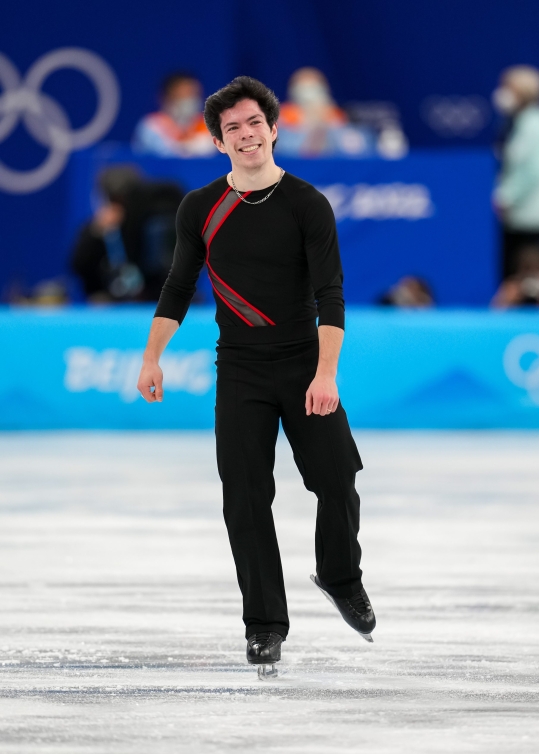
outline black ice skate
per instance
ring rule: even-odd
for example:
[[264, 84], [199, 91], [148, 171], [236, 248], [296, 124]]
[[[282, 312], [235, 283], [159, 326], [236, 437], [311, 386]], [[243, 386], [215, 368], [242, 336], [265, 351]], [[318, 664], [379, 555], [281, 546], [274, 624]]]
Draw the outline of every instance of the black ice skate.
[[282, 636], [274, 632], [263, 632], [254, 634], [248, 637], [247, 644], [246, 654], [249, 664], [254, 664], [258, 666], [258, 677], [261, 679], [274, 678], [278, 675], [275, 663], [281, 660], [281, 645], [284, 640]]
[[310, 577], [313, 582], [322, 592], [331, 603], [337, 608], [344, 620], [366, 640], [371, 643], [373, 642], [371, 634], [376, 625], [376, 619], [370, 601], [364, 588], [362, 586], [361, 591], [349, 598], [340, 598], [331, 596], [325, 589], [317, 576], [311, 575]]

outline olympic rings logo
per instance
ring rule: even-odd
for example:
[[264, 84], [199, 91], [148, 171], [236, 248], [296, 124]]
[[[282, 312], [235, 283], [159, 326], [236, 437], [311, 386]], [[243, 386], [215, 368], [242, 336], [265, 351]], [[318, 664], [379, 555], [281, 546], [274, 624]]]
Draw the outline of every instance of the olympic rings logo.
[[[0, 85], [3, 90], [0, 100], [0, 142], [6, 140], [21, 120], [28, 131], [37, 142], [49, 149], [49, 153], [41, 165], [32, 170], [17, 171], [0, 162], [0, 189], [10, 193], [21, 194], [34, 192], [52, 183], [62, 172], [72, 151], [83, 149], [99, 140], [112, 126], [118, 113], [120, 101], [120, 90], [115, 74], [107, 63], [95, 53], [79, 48], [61, 48], [40, 57], [29, 70], [23, 81], [18, 71], [8, 58], [0, 53]], [[58, 102], [40, 90], [49, 75], [64, 68], [74, 69], [86, 75], [95, 87], [97, 98], [97, 107], [93, 118], [81, 128], [72, 129], [67, 113]]]
[[539, 334], [523, 334], [514, 338], [508, 345], [504, 353], [503, 360], [504, 369], [507, 376], [514, 384], [526, 390], [533, 403], [539, 405]]

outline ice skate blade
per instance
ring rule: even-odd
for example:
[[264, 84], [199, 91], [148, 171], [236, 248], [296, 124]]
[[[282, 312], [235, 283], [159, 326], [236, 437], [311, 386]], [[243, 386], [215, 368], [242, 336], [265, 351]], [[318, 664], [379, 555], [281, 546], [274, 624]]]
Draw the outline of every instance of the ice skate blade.
[[[339, 610], [335, 602], [331, 596], [323, 589], [317, 584], [315, 576], [311, 574], [310, 577], [311, 580], [315, 585], [337, 610]], [[358, 631], [357, 633], [369, 643], [374, 643], [373, 639], [371, 634], [365, 634]]]
[[259, 680], [272, 680], [278, 678], [278, 671], [275, 664], [270, 664], [266, 665], [262, 664], [257, 666]]

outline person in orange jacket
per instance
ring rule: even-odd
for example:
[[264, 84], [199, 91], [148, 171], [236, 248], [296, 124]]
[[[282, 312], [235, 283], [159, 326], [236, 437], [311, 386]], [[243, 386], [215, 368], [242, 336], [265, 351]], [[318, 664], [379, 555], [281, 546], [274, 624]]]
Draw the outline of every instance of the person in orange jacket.
[[325, 154], [340, 151], [335, 143], [334, 135], [348, 125], [347, 115], [333, 100], [327, 79], [321, 71], [312, 67], [304, 67], [299, 69], [291, 76], [288, 87], [288, 101], [282, 104], [279, 123], [280, 131], [280, 151], [305, 155]]
[[138, 124], [135, 130], [132, 144], [134, 149], [139, 152], [149, 153], [165, 157], [190, 157], [213, 156], [215, 151], [211, 137], [205, 125], [202, 112], [203, 106], [202, 86], [200, 81], [190, 74], [184, 73], [172, 73], [165, 78], [161, 86], [160, 103], [160, 110], [144, 117]]

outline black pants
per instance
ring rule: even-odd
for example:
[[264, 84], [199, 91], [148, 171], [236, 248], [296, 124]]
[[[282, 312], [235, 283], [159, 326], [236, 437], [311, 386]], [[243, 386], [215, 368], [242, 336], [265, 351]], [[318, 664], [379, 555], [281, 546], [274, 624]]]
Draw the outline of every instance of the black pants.
[[315, 374], [318, 360], [318, 340], [296, 343], [256, 346], [218, 346], [216, 424], [218, 470], [223, 484], [224, 514], [243, 598], [243, 615], [247, 637], [256, 632], [274, 631], [286, 637], [289, 625], [282, 567], [271, 508], [275, 493], [274, 470], [275, 448], [280, 420], [293, 451], [294, 458], [307, 489], [314, 492], [318, 499], [315, 539], [317, 574], [334, 596], [350, 597], [361, 587], [360, 548], [357, 539], [359, 527], [359, 498], [354, 486], [356, 473], [362, 465], [344, 410], [340, 404], [335, 413], [325, 416], [305, 414], [306, 391]]

